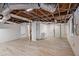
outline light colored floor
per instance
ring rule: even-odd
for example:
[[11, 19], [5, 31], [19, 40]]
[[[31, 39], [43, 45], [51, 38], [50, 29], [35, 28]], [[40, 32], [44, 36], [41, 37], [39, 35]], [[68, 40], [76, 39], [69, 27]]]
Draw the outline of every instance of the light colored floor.
[[46, 40], [39, 40], [35, 42], [31, 42], [26, 39], [16, 39], [18, 40], [11, 41], [4, 43], [0, 43], [0, 55], [5, 56], [34, 56], [34, 55], [38, 56], [36, 55], [41, 56], [62, 56], [60, 55], [65, 56], [69, 56], [74, 55], [71, 48], [70, 47], [70, 46], [67, 41], [66, 39], [60, 39]]

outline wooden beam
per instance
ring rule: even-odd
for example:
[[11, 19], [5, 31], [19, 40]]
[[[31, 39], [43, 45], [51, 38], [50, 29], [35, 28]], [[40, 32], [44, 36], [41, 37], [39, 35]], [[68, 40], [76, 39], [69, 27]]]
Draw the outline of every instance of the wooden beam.
[[[50, 13], [52, 16], [54, 20], [54, 23], [56, 19], [55, 18], [54, 13]], [[57, 6], [56, 4], [56, 8], [57, 10]]]
[[[58, 9], [57, 7], [59, 14], [59, 18], [60, 16], [60, 12], [59, 7], [59, 3], [57, 3]], [[61, 19], [60, 18], [60, 20], [61, 20]]]
[[30, 15], [31, 17], [32, 15], [32, 19], [37, 18], [39, 18], [34, 15], [26, 11], [22, 11], [25, 13]]
[[37, 13], [32, 11], [32, 12], [29, 13], [35, 14], [40, 20], [47, 20], [43, 18], [44, 17], [37, 14]]
[[49, 21], [50, 19], [51, 18], [47, 16], [49, 15], [47, 15], [43, 12], [40, 10], [42, 8], [39, 9], [40, 13], [41, 13], [45, 16], [46, 16]]
[[65, 17], [65, 23], [67, 21], [66, 18], [69, 12], [71, 7], [71, 3], [70, 2], [69, 7], [67, 13]]
[[27, 18], [22, 17], [15, 14], [10, 14], [11, 17], [16, 18], [27, 21], [29, 22], [33, 20], [30, 20]]

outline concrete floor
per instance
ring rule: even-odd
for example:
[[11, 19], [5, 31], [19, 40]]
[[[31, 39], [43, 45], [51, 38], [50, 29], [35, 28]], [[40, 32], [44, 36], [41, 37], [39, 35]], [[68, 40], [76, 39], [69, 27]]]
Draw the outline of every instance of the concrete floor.
[[0, 55], [3, 56], [73, 56], [74, 55], [70, 46], [66, 39], [59, 39], [45, 40], [40, 40], [33, 42], [28, 41], [30, 40], [24, 39], [18, 39], [16, 40], [15, 40], [3, 43], [0, 43]]

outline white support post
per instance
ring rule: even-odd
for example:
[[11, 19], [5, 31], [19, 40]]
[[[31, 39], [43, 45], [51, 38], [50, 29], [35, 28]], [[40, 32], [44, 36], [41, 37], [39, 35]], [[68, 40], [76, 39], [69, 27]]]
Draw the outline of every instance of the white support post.
[[31, 30], [32, 28], [32, 34], [31, 32], [32, 36], [32, 41], [36, 41], [36, 22], [32, 22], [32, 26]]
[[36, 38], [37, 40], [40, 39], [40, 22], [36, 22]]

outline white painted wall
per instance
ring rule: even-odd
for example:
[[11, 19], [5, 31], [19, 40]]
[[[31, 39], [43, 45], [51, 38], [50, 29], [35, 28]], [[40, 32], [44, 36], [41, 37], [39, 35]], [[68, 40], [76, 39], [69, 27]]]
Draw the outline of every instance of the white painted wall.
[[[60, 24], [56, 24], [52, 23], [51, 24], [41, 23], [40, 28], [40, 32], [41, 38], [47, 39], [51, 39], [60, 38]], [[66, 24], [62, 23], [61, 26], [61, 38], [66, 38], [67, 37], [66, 32]], [[55, 34], [54, 35], [54, 33], [55, 33]]]
[[42, 39], [46, 39], [47, 37], [47, 25], [44, 23], [40, 23], [40, 38]]
[[74, 16], [75, 20], [75, 26], [77, 34], [78, 36], [79, 34], [79, 7], [78, 7], [74, 15], [76, 16]]
[[[61, 31], [60, 31], [60, 23], [55, 23], [57, 24], [51, 23], [50, 24], [43, 22], [32, 22], [32, 39], [36, 40], [39, 39], [48, 39], [46, 40], [52, 39], [59, 38], [57, 39], [62, 38], [66, 38], [67, 36], [67, 35], [66, 32], [67, 34], [66, 29], [66, 24], [62, 23], [61, 26]], [[61, 34], [60, 36], [60, 32], [61, 32]], [[54, 33], [55, 33], [55, 34], [54, 35]]]
[[[72, 18], [71, 17], [67, 24], [67, 36], [69, 44], [70, 44], [73, 51], [75, 55], [79, 56], [79, 35], [73, 34], [72, 31], [72, 22], [71, 24], [72, 20], [71, 22]], [[75, 27], [77, 25], [78, 26], [77, 29], [77, 33], [79, 33], [78, 31], [79, 29], [79, 11], [78, 13], [79, 9], [79, 8], [78, 8], [75, 13], [75, 22], [76, 20]]]
[[24, 38], [28, 38], [29, 40], [29, 24], [27, 23], [22, 23], [21, 26], [21, 37]]
[[20, 25], [16, 24], [18, 25], [14, 24], [0, 24], [0, 42], [3, 42], [13, 40], [20, 38]]
[[70, 32], [73, 32], [71, 31], [72, 29], [71, 30], [72, 25], [69, 23], [67, 27], [67, 38], [70, 45], [75, 55], [79, 55], [79, 45], [78, 47], [79, 43], [79, 36], [77, 36]]

